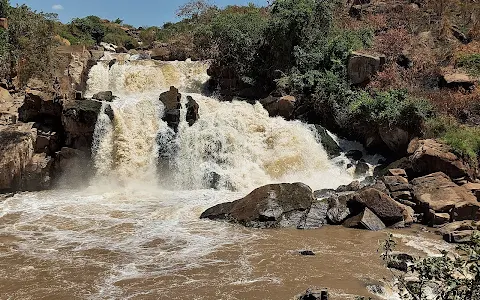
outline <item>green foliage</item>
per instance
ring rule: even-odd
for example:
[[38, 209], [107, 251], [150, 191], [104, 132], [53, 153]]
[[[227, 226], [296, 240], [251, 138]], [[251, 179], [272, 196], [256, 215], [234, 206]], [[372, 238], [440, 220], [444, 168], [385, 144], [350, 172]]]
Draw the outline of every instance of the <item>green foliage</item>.
[[429, 120], [426, 124], [426, 137], [438, 138], [449, 146], [451, 146], [454, 152], [462, 157], [470, 160], [474, 165], [478, 163], [478, 159], [480, 154], [480, 127], [472, 127], [459, 124], [455, 119], [447, 117], [437, 117]]
[[0, 60], [1, 65], [0, 68], [1, 76], [12, 77], [17, 76], [20, 84], [25, 85], [31, 77], [36, 77], [42, 79], [49, 79], [52, 75], [53, 69], [55, 64], [54, 59], [54, 54], [57, 43], [54, 38], [55, 34], [55, 28], [56, 14], [37, 13], [25, 5], [14, 7], [7, 6], [7, 12], [9, 19], [9, 27], [7, 31], [0, 33], [2, 40], [0, 48], [2, 48], [3, 54]]
[[[477, 231], [472, 235], [470, 243], [459, 246], [456, 253], [441, 252], [441, 256], [431, 257], [416, 259], [404, 274], [396, 276], [396, 284], [402, 298], [406, 300], [424, 300], [428, 299], [441, 300], [470, 299], [477, 299], [480, 292], [480, 236]], [[396, 245], [391, 234], [390, 237], [382, 245], [382, 257], [388, 265], [392, 260], [392, 252]], [[434, 297], [427, 294], [427, 287], [433, 287]], [[407, 280], [406, 275], [416, 278], [415, 280]]]
[[84, 18], [79, 18], [73, 19], [70, 25], [71, 33], [75, 36], [79, 37], [81, 39], [86, 39], [90, 38], [98, 44], [103, 41], [104, 36], [105, 38], [106, 31], [105, 27], [102, 23], [100, 18], [96, 16], [88, 16]]
[[159, 30], [159, 28], [155, 27], [148, 27], [150, 28], [143, 29], [140, 33], [140, 40], [142, 41], [143, 45], [143, 46], [147, 46], [147, 47], [153, 44], [154, 40], [155, 42], [157, 38], [157, 33]]
[[406, 90], [393, 90], [384, 92], [378, 92], [372, 95], [365, 91], [358, 92], [350, 104], [348, 108], [351, 114], [354, 119], [360, 119], [364, 122], [380, 126], [400, 126], [406, 128], [413, 128], [421, 126], [424, 121], [433, 114], [433, 107], [427, 100], [411, 97]]
[[460, 58], [457, 62], [457, 66], [463, 68], [468, 71], [471, 75], [476, 76], [480, 76], [480, 53], [477, 53], [473, 54], [467, 55], [460, 57]]

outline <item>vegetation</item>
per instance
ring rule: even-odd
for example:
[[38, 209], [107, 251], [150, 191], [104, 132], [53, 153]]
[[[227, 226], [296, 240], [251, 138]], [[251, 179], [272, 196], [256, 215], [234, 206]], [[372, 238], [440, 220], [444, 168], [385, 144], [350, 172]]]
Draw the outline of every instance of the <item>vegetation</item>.
[[466, 69], [471, 75], [480, 77], [480, 53], [474, 53], [476, 54], [465, 55], [460, 57], [457, 62], [457, 66]]
[[[415, 259], [412, 265], [406, 271], [399, 275], [395, 272], [396, 285], [403, 299], [408, 300], [424, 300], [428, 299], [439, 300], [472, 299], [477, 299], [480, 295], [480, 234], [476, 231], [471, 238], [471, 242], [458, 247], [456, 253], [441, 252], [441, 256], [419, 259]], [[394, 257], [392, 253], [396, 245], [396, 243], [391, 235], [382, 245], [382, 257], [387, 264], [394, 262]], [[407, 280], [406, 275], [415, 278], [415, 280]]]

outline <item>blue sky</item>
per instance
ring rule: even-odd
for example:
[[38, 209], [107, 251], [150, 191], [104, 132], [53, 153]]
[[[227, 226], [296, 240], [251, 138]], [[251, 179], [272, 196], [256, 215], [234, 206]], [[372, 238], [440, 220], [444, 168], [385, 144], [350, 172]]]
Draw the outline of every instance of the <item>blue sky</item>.
[[[139, 27], [139, 26], [152, 25], [160, 26], [168, 21], [176, 21], [175, 13], [178, 7], [189, 1], [187, 0], [22, 0], [11, 0], [11, 5], [20, 4], [26, 4], [35, 10], [46, 12], [54, 12], [59, 15], [59, 19], [63, 22], [69, 22], [72, 18], [79, 17], [84, 17], [90, 15], [97, 15], [102, 18], [113, 20], [118, 17], [126, 23]], [[223, 6], [231, 4], [245, 5], [251, 2], [256, 4], [265, 5], [268, 0], [213, 0], [209, 2], [219, 6]]]

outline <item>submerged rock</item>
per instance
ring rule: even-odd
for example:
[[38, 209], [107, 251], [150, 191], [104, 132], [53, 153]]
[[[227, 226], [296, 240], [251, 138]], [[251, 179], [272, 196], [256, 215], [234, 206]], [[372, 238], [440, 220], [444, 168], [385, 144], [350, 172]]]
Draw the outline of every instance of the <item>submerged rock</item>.
[[245, 197], [236, 201], [227, 203], [223, 203], [208, 209], [202, 213], [200, 218], [204, 219], [207, 218], [213, 220], [225, 220], [229, 222], [242, 224], [247, 227], [264, 228], [270, 228], [297, 227], [302, 218], [308, 213], [312, 205], [315, 201], [311, 188], [301, 183], [285, 184], [272, 184], [258, 188]]

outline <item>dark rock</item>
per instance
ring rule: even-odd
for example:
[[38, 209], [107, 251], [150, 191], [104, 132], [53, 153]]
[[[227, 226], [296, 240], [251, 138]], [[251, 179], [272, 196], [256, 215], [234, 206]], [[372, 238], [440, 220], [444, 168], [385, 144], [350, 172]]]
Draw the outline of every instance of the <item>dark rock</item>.
[[186, 105], [187, 110], [186, 115], [186, 120], [190, 127], [191, 126], [199, 119], [199, 106], [197, 102], [190, 96], [186, 96], [188, 101]]
[[112, 59], [109, 63], [109, 68], [110, 68], [117, 63], [117, 60], [116, 59]]
[[304, 256], [315, 256], [315, 253], [313, 251], [309, 250], [302, 250], [304, 251], [300, 251], [299, 253]]
[[469, 230], [466, 230], [462, 231], [456, 231], [448, 233], [444, 235], [443, 236], [444, 240], [449, 243], [467, 243], [471, 241], [472, 234], [476, 231]]
[[101, 101], [111, 102], [116, 98], [112, 95], [114, 94], [110, 91], [105, 91], [97, 93], [92, 96], [92, 99], [95, 99]]
[[360, 214], [351, 218], [346, 220], [342, 225], [349, 228], [354, 228], [365, 229], [375, 231], [382, 230], [386, 228], [384, 223], [371, 211], [366, 207]]
[[275, 117], [280, 116], [285, 119], [289, 120], [294, 112], [296, 100], [294, 96], [286, 96], [278, 97], [268, 96], [267, 98], [260, 100], [260, 102], [264, 108], [268, 111], [270, 117]]
[[181, 101], [181, 95], [175, 87], [171, 86], [169, 91], [162, 93], [159, 98], [164, 105], [164, 117], [161, 119], [168, 123], [168, 126], [177, 132], [180, 122], [180, 109], [182, 108]]
[[368, 208], [376, 215], [388, 226], [404, 220], [404, 209], [401, 205], [384, 193], [378, 190], [371, 188], [366, 188], [358, 192], [354, 193], [347, 203], [348, 206], [353, 213], [359, 213], [366, 207]]
[[363, 156], [363, 155], [362, 151], [358, 150], [350, 150], [344, 155], [348, 158], [352, 159], [354, 161], [359, 161]]
[[330, 223], [335, 224], [333, 225], [338, 225], [342, 223], [346, 220], [351, 213], [351, 212], [346, 203], [347, 203], [347, 196], [341, 196], [343, 197], [335, 198], [330, 198], [329, 201], [329, 208], [327, 212], [327, 217]]
[[379, 129], [379, 133], [380, 137], [385, 144], [390, 150], [394, 154], [398, 157], [401, 157], [407, 154], [408, 145], [411, 140], [411, 133], [399, 127], [393, 126], [387, 126]]
[[347, 192], [356, 191], [360, 190], [362, 187], [359, 181], [354, 181], [347, 185], [342, 185], [338, 187], [336, 191], [339, 193], [343, 192]]
[[329, 204], [328, 201], [317, 201], [312, 204], [307, 214], [303, 216], [299, 223], [297, 227], [299, 229], [316, 229], [322, 227], [328, 223], [327, 218], [327, 212], [329, 208]]
[[329, 299], [329, 295], [327, 290], [312, 289], [308, 289], [305, 293], [297, 296], [296, 297], [297, 300], [327, 300]]
[[106, 105], [104, 112], [109, 118], [112, 122], [113, 121], [115, 116], [114, 115], [114, 111], [109, 103], [108, 105]]
[[355, 169], [355, 175], [358, 176], [362, 176], [368, 173], [370, 169], [369, 165], [365, 162], [358, 162]]
[[72, 148], [83, 150], [89, 152], [93, 141], [93, 136], [97, 119], [102, 105], [101, 102], [90, 100], [83, 100], [81, 101], [65, 101], [61, 120], [62, 122], [66, 137], [65, 146]]
[[466, 44], [470, 43], [472, 40], [472, 39], [468, 37], [456, 26], [452, 26], [451, 30], [454, 37], [458, 39], [461, 43]]
[[405, 177], [397, 176], [384, 176], [382, 179], [385, 184], [390, 192], [409, 191], [411, 187], [410, 186], [407, 179]]
[[245, 197], [239, 200], [233, 202], [221, 204], [208, 209], [200, 217], [215, 220], [224, 220], [235, 223], [238, 223], [248, 227], [263, 228], [296, 227], [304, 215], [308, 213], [312, 205], [315, 201], [312, 190], [304, 184], [300, 183], [295, 183], [291, 184], [273, 184], [261, 187], [255, 190]]
[[336, 191], [332, 189], [321, 189], [323, 190], [318, 190], [314, 191], [314, 197], [318, 199], [322, 199], [331, 197], [332, 196], [336, 195]]
[[317, 138], [322, 145], [325, 150], [330, 158], [339, 157], [342, 151], [340, 147], [331, 136], [330, 136], [325, 128], [319, 125], [315, 125], [315, 127], [317, 134]]
[[397, 58], [397, 61], [396, 61], [398, 65], [406, 69], [413, 67], [413, 62], [411, 58], [404, 54], [400, 54]]
[[427, 219], [429, 223], [428, 225], [432, 227], [433, 227], [446, 224], [450, 222], [450, 218], [451, 218], [449, 213], [436, 213], [435, 211], [431, 210], [426, 214]]
[[125, 47], [121, 46], [119, 47], [118, 47], [115, 49], [116, 53], [128, 53], [128, 51]]
[[408, 270], [408, 266], [414, 263], [414, 259], [411, 255], [403, 253], [398, 253], [400, 254], [393, 254], [390, 256], [390, 260], [388, 261], [387, 266], [388, 268], [395, 269], [399, 270], [403, 272], [407, 272]]

